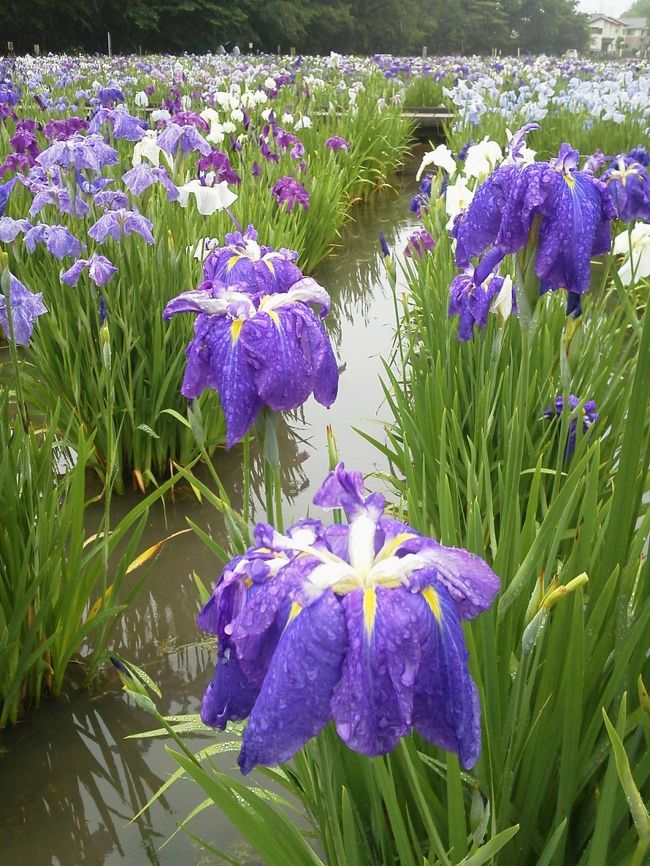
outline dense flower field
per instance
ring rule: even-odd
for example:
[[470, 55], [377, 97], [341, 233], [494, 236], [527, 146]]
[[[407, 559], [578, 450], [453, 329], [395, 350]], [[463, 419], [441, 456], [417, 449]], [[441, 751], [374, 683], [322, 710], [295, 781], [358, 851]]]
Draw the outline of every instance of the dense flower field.
[[[650, 849], [650, 705], [646, 691], [650, 613], [648, 470], [650, 462], [650, 327], [646, 313], [650, 271], [650, 65], [545, 59], [218, 57], [21, 58], [0, 68], [0, 323], [6, 339], [0, 419], [0, 727], [18, 721], [44, 695], [62, 691], [70, 661], [80, 656], [90, 681], [107, 660], [114, 626], [141, 583], [129, 577], [160, 551], [166, 539], [138, 554], [148, 507], [184, 481], [220, 513], [230, 531], [228, 550], [194, 527], [220, 563], [214, 590], [195, 576], [199, 628], [217, 638], [215, 677], [205, 684], [201, 715], [168, 721], [148, 694], [157, 689], [133, 659], [112, 656], [126, 690], [176, 742], [171, 755], [195, 782], [269, 864], [410, 864], [641, 866]], [[381, 493], [365, 491], [362, 467], [346, 468], [328, 429], [329, 471], [313, 500], [333, 521], [309, 514], [285, 530], [277, 426], [312, 397], [326, 407], [336, 404], [339, 368], [327, 290], [311, 274], [365, 198], [384, 185], [407, 154], [413, 130], [407, 108], [439, 105], [451, 112], [444, 143], [433, 143], [421, 159], [411, 209], [421, 224], [402, 251], [378, 237], [395, 300], [395, 345], [382, 382], [391, 419], [383, 437], [361, 434], [390, 464]], [[224, 743], [192, 753], [189, 732], [229, 730], [242, 774], [259, 767], [272, 789], [224, 774], [209, 759]], [[241, 453], [243, 508], [236, 512], [210, 458], [223, 447]], [[83, 529], [88, 469], [101, 478], [104, 519], [91, 536]], [[130, 486], [149, 494], [114, 526], [111, 497]], [[252, 447], [261, 455], [264, 495], [258, 506], [251, 491]], [[200, 461], [211, 474], [212, 486], [193, 470]]]

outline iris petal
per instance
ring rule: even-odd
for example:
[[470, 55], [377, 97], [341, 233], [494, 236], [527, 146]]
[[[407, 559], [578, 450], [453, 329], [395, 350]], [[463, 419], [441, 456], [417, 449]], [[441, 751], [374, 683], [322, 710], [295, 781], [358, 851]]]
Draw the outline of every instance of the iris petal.
[[239, 763], [243, 773], [248, 773], [256, 764], [273, 765], [289, 760], [309, 739], [319, 733], [331, 716], [330, 703], [333, 690], [340, 677], [341, 665], [347, 646], [345, 618], [341, 605], [332, 592], [328, 592], [312, 605], [302, 610], [289, 622], [279, 642], [244, 734]]
[[[388, 589], [378, 586], [375, 590], [355, 591], [344, 597], [343, 605], [345, 609], [349, 639], [349, 649], [344, 662], [341, 679], [332, 701], [332, 712], [339, 735], [350, 748], [369, 756], [383, 754], [393, 749], [401, 737], [410, 731], [413, 700], [413, 686], [421, 655], [418, 639], [412, 628], [413, 600], [415, 596], [404, 588]], [[368, 614], [371, 606], [364, 596], [370, 592], [375, 594], [372, 628], [368, 628]]]
[[458, 753], [463, 766], [467, 769], [474, 765], [480, 753], [481, 742], [480, 709], [477, 690], [468, 670], [468, 654], [456, 608], [450, 596], [440, 584], [416, 594], [418, 613], [414, 628], [420, 643], [422, 659], [414, 685], [413, 725], [424, 738], [444, 749]]

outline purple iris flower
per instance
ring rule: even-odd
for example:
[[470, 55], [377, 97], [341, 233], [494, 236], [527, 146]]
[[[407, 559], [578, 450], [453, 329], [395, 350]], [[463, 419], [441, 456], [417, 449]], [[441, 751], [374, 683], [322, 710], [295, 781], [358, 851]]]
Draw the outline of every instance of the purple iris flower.
[[229, 720], [249, 718], [238, 763], [245, 774], [257, 764], [272, 765], [287, 761], [333, 718], [338, 734], [348, 747], [369, 757], [388, 753], [413, 730], [439, 747], [456, 752], [465, 768], [475, 765], [481, 748], [480, 709], [477, 690], [468, 670], [468, 655], [460, 622], [488, 609], [499, 589], [499, 579], [481, 558], [462, 549], [446, 547], [384, 514], [384, 498], [378, 494], [364, 495], [362, 475], [339, 464], [315, 494], [314, 503], [327, 509], [343, 508], [349, 524], [324, 526], [317, 520], [300, 521], [283, 536], [265, 523], [255, 527], [256, 545], [227, 565], [197, 623], [220, 640], [215, 675], [203, 698], [202, 717], [206, 723], [222, 729]]
[[426, 229], [420, 229], [412, 233], [404, 249], [404, 254], [406, 257], [413, 258], [416, 256], [420, 259], [424, 258], [427, 251], [432, 251], [435, 247], [435, 240]]
[[219, 281], [207, 281], [198, 290], [186, 292], [169, 302], [164, 312], [165, 319], [182, 312], [198, 313], [193, 338], [186, 350], [188, 360], [181, 392], [188, 398], [196, 398], [208, 387], [218, 390], [226, 421], [227, 447], [231, 447], [245, 435], [264, 405], [275, 411], [293, 410], [303, 404], [313, 392], [316, 401], [328, 407], [335, 401], [338, 385], [338, 369], [331, 346], [320, 319], [307, 304], [312, 303], [321, 306], [321, 318], [329, 310], [329, 295], [312, 278], [302, 278], [284, 293], [251, 295], [246, 284], [227, 285]]
[[18, 234], [28, 232], [32, 227], [28, 220], [24, 219], [14, 220], [16, 219], [4, 216], [0, 218], [0, 242], [7, 243], [14, 241]]
[[27, 154], [9, 153], [0, 167], [0, 176], [4, 176], [8, 173], [15, 173], [17, 174], [29, 170], [33, 164], [32, 158]]
[[464, 143], [458, 153], [457, 158], [458, 161], [465, 161], [469, 148], [475, 145], [477, 143], [472, 139], [471, 139]]
[[629, 151], [629, 158], [647, 168], [650, 166], [650, 155], [644, 146], [639, 145]]
[[43, 187], [35, 193], [29, 212], [30, 216], [33, 217], [41, 211], [46, 205], [53, 205], [61, 213], [79, 217], [86, 215], [89, 211], [89, 205], [78, 196], [72, 199], [68, 190], [64, 187], [55, 184], [51, 184]]
[[119, 242], [123, 236], [135, 233], [140, 235], [148, 244], [154, 244], [154, 239], [152, 233], [152, 222], [137, 212], [120, 208], [106, 212], [88, 231], [88, 235], [99, 243], [104, 242], [108, 236]]
[[305, 211], [309, 208], [309, 192], [305, 187], [293, 178], [289, 176], [284, 176], [277, 181], [273, 186], [271, 191], [278, 204], [286, 203], [286, 210], [291, 213], [297, 204], [301, 205]]
[[101, 176], [87, 177], [80, 171], [76, 168], [75, 173], [75, 179], [78, 186], [85, 195], [94, 195], [106, 187], [115, 183], [115, 179]]
[[189, 125], [193, 126], [205, 133], [209, 133], [210, 127], [206, 120], [200, 116], [197, 112], [191, 111], [179, 111], [171, 117], [170, 122], [182, 127]]
[[87, 130], [89, 125], [88, 121], [79, 117], [69, 117], [64, 119], [53, 119], [44, 124], [43, 129], [44, 136], [50, 141], [67, 139], [74, 135], [83, 131]]
[[[421, 180], [419, 188], [419, 192], [414, 195], [409, 206], [409, 210], [413, 213], [420, 219], [424, 213], [428, 213], [429, 202], [431, 195], [433, 176], [431, 173], [427, 173]], [[444, 189], [440, 191], [442, 195], [446, 187], [446, 183]]]
[[100, 108], [90, 122], [89, 129], [90, 134], [101, 134], [102, 126], [108, 123], [112, 128], [113, 134], [116, 139], [123, 139], [131, 141], [140, 141], [144, 135], [147, 125], [145, 121], [131, 115], [124, 106], [113, 108]]
[[[582, 417], [582, 431], [585, 436], [590, 427], [599, 420], [600, 415], [596, 410], [595, 400], [585, 401], [584, 407], [581, 411]], [[571, 458], [575, 451], [577, 435], [577, 417], [572, 417], [570, 422], [564, 449], [564, 459], [565, 463]], [[550, 406], [546, 407], [543, 413], [544, 418], [551, 419], [562, 415], [564, 408], [564, 398], [558, 394]], [[567, 409], [574, 416], [580, 403], [580, 399], [575, 394], [569, 394]]]
[[36, 125], [33, 121], [23, 120], [16, 123], [16, 130], [10, 139], [10, 143], [16, 153], [25, 154], [34, 162], [41, 151], [35, 134]]
[[104, 286], [118, 270], [106, 257], [94, 252], [89, 259], [78, 259], [68, 270], [61, 274], [61, 281], [69, 285], [76, 286], [81, 275], [84, 270], [88, 270], [89, 278], [98, 286]]
[[325, 146], [335, 152], [342, 150], [349, 151], [349, 143], [345, 138], [335, 135], [328, 138], [325, 142]]
[[[488, 317], [492, 303], [503, 286], [504, 278], [489, 272], [481, 282], [477, 282], [481, 275], [477, 277], [474, 269], [470, 267], [453, 279], [449, 289], [450, 295], [448, 310], [448, 316], [459, 316], [457, 337], [461, 341], [467, 341], [473, 339], [475, 325], [481, 328], [487, 327]], [[516, 309], [514, 286], [513, 288], [513, 304]]]
[[282, 248], [277, 251], [271, 247], [259, 244], [257, 230], [250, 224], [244, 233], [234, 232], [226, 235], [224, 246], [214, 248], [204, 262], [204, 273], [206, 280], [217, 280], [227, 284], [245, 284], [247, 293], [254, 294], [260, 292], [267, 294], [285, 292], [293, 285], [302, 279], [303, 275], [300, 269], [295, 263], [298, 257], [298, 252]]
[[114, 211], [128, 208], [129, 200], [127, 194], [120, 190], [101, 190], [93, 195], [93, 201], [96, 207], [100, 207], [106, 211]]
[[81, 242], [62, 225], [53, 225], [38, 223], [27, 231], [24, 238], [25, 245], [30, 253], [34, 252], [37, 243], [44, 243], [48, 251], [58, 259], [62, 259], [66, 256], [78, 256], [82, 248]]
[[156, 183], [160, 183], [164, 186], [169, 201], [176, 201], [179, 196], [178, 190], [170, 178], [168, 173], [164, 167], [154, 167], [143, 162], [135, 166], [124, 174], [122, 179], [127, 189], [133, 194], [137, 196], [141, 195], [148, 187]]
[[[15, 343], [21, 345], [28, 345], [32, 334], [36, 318], [49, 311], [42, 300], [42, 293], [31, 293], [14, 275], [10, 274], [9, 279], [9, 295], [11, 316]], [[0, 323], [8, 341], [10, 338], [10, 331], [6, 296], [0, 291]]]
[[597, 174], [608, 161], [608, 159], [599, 148], [585, 160], [584, 170], [593, 174]]
[[611, 195], [616, 207], [619, 219], [625, 222], [630, 222], [636, 219], [650, 222], [650, 178], [644, 165], [625, 154], [621, 154], [613, 160], [609, 168], [601, 175], [601, 179], [606, 185]]
[[123, 93], [117, 86], [109, 86], [107, 87], [100, 87], [97, 93], [97, 96], [102, 106], [110, 106], [114, 103], [120, 103], [126, 101]]
[[197, 151], [204, 156], [210, 155], [212, 149], [210, 145], [197, 130], [194, 126], [189, 124], [182, 126], [170, 122], [161, 133], [157, 136], [157, 144], [167, 154], [174, 156], [180, 147], [182, 154], [186, 154], [193, 151]]
[[590, 283], [590, 262], [592, 257], [608, 252], [611, 246], [611, 221], [615, 216], [615, 208], [605, 185], [589, 173], [577, 170], [578, 152], [563, 143], [557, 159], [528, 165], [513, 164], [497, 168], [479, 188], [467, 210], [457, 218], [451, 235], [457, 240], [456, 262], [459, 267], [466, 268], [471, 259], [489, 250], [494, 268], [499, 259], [524, 249], [530, 241], [536, 248], [535, 273], [541, 283], [541, 292], [561, 288], [580, 293], [587, 291]]
[[198, 161], [197, 165], [200, 175], [211, 171], [215, 173], [215, 182], [217, 183], [225, 181], [230, 184], [241, 185], [241, 177], [233, 170], [228, 155], [217, 149], [213, 149], [209, 155], [201, 157]]
[[508, 144], [508, 152], [513, 162], [520, 162], [523, 158], [522, 152], [526, 144], [526, 137], [529, 132], [540, 129], [539, 123], [528, 123], [523, 126], [513, 134]]
[[0, 185], [0, 218], [4, 214], [11, 194], [16, 182], [16, 178], [13, 178], [5, 183]]
[[37, 163], [47, 170], [56, 166], [79, 169], [88, 169], [99, 172], [106, 166], [116, 164], [119, 159], [117, 151], [108, 145], [100, 135], [94, 135], [90, 134], [86, 136], [77, 133], [67, 139], [55, 141], [37, 157]]
[[280, 159], [280, 155], [272, 151], [268, 143], [265, 139], [262, 139], [260, 143], [260, 152], [263, 157], [269, 162], [279, 163]]

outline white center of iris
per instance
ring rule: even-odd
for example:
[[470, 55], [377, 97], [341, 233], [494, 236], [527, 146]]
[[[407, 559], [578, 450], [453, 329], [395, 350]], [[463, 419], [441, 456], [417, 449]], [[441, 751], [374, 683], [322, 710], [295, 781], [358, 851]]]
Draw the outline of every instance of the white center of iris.
[[346, 594], [360, 588], [369, 589], [380, 585], [394, 588], [404, 583], [409, 574], [427, 564], [427, 558], [420, 554], [409, 554], [399, 557], [394, 554], [404, 542], [417, 536], [412, 533], [403, 533], [386, 542], [379, 552], [375, 554], [375, 538], [377, 523], [363, 514], [349, 524], [348, 545], [348, 560], [342, 558], [331, 551], [317, 548], [304, 543], [304, 539], [292, 538], [291, 543], [296, 550], [319, 559], [320, 563], [307, 576], [305, 590], [309, 594], [319, 595], [326, 589], [330, 588], [338, 594]]

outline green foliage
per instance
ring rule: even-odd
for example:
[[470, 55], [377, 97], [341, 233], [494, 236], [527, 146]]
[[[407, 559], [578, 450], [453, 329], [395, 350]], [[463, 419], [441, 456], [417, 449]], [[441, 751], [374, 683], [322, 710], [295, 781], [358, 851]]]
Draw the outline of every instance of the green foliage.
[[92, 442], [82, 435], [74, 437], [76, 453], [69, 446], [70, 438], [58, 437], [59, 417], [47, 417], [43, 429], [23, 425], [6, 388], [0, 397], [0, 728], [20, 720], [31, 707], [38, 706], [44, 694], [59, 695], [74, 661], [78, 680], [90, 681], [107, 658], [107, 649], [115, 624], [142, 584], [142, 578], [134, 580], [127, 576], [153, 558], [161, 543], [135, 556], [151, 504], [165, 491], [164, 486], [145, 499], [113, 528], [104, 521], [102, 531], [89, 535], [83, 525], [87, 506], [86, 475], [91, 458]]
[[274, 53], [279, 45], [286, 54], [292, 46], [299, 52], [325, 53], [329, 52], [417, 54], [425, 44], [431, 53], [488, 53], [495, 49], [506, 51], [517, 47], [534, 52], [562, 53], [568, 48], [584, 48], [588, 39], [586, 16], [578, 14], [575, 0], [512, 0], [355, 0], [271, 0], [262, 4], [248, 0], [184, 0], [174, 3], [165, 0], [91, 0], [88, 4], [75, 0], [56, 10], [44, 0], [33, 0], [33, 14], [25, 16], [18, 0], [8, 0], [10, 26], [6, 36], [13, 39], [19, 51], [29, 50], [36, 41], [43, 50], [64, 51], [83, 49], [91, 51], [105, 50], [108, 30], [116, 53], [140, 50], [167, 51], [172, 50], [215, 51], [221, 43], [229, 49], [238, 44], [243, 50], [252, 42], [255, 49]]
[[624, 14], [625, 17], [650, 17], [650, 0], [635, 0], [630, 7]]
[[[484, 712], [484, 752], [475, 770], [477, 781], [490, 798], [492, 826], [498, 833], [516, 821], [520, 832], [495, 860], [501, 866], [578, 863], [590, 866], [628, 862], [639, 842], [630, 830], [625, 798], [616, 781], [601, 710], [616, 714], [622, 691], [648, 670], [646, 633], [650, 623], [648, 569], [644, 551], [650, 528], [647, 497], [650, 430], [647, 413], [650, 318], [638, 329], [645, 309], [617, 305], [618, 289], [603, 290], [596, 275], [581, 328], [579, 352], [569, 350], [570, 364], [562, 361], [563, 351], [577, 335], [566, 332], [562, 300], [552, 295], [541, 300], [537, 328], [528, 338], [515, 319], [500, 325], [493, 316], [486, 332], [465, 345], [455, 338], [456, 323], [446, 317], [448, 289], [454, 270], [449, 249], [435, 214], [433, 232], [439, 240], [434, 254], [408, 268], [409, 293], [399, 326], [400, 350], [386, 371], [385, 396], [396, 422], [388, 428], [388, 444], [373, 443], [389, 457], [393, 470], [385, 480], [394, 486], [414, 526], [450, 545], [469, 548], [492, 562], [504, 585], [498, 607], [467, 627], [468, 646]], [[563, 461], [569, 417], [552, 426], [541, 414], [557, 392], [595, 400], [602, 415], [592, 436], [582, 437], [570, 462]], [[622, 732], [639, 790], [648, 798], [650, 779], [642, 710], [632, 712]], [[638, 286], [632, 298], [642, 299], [648, 286]]]

